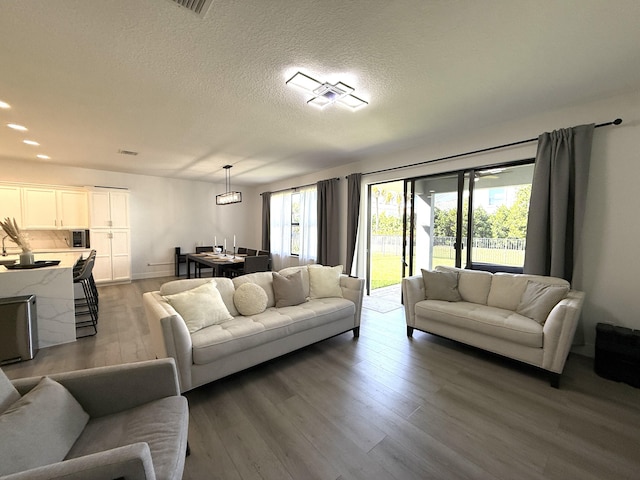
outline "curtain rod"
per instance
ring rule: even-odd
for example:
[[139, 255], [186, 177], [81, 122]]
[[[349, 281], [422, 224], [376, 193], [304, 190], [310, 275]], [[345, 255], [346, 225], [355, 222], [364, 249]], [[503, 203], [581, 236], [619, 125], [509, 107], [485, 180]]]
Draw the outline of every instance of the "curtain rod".
[[[452, 155], [406, 165], [398, 166], [365, 173], [362, 175], [370, 175], [419, 166], [446, 160], [472, 155], [514, 146], [527, 143], [530, 143], [538, 140], [538, 137], [529, 139], [476, 150]], [[603, 127], [613, 125], [619, 125], [623, 122], [621, 118], [618, 118], [613, 121], [595, 125], [595, 128]]]
[[[317, 185], [318, 182], [314, 182], [316, 183], [312, 183], [304, 185], [293, 187], [286, 188], [274, 191], [260, 193], [260, 197], [261, 196], [265, 193], [272, 193], [270, 194], [300, 189], [312, 186]], [[336, 180], [340, 180], [339, 176], [331, 179], [326, 179], [329, 180]]]

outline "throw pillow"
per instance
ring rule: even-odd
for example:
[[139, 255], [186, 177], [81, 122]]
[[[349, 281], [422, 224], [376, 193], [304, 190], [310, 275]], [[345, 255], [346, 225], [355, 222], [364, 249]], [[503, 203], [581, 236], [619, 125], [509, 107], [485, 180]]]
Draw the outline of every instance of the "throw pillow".
[[7, 408], [15, 402], [20, 399], [20, 395], [4, 372], [0, 368], [0, 413], [4, 412]]
[[244, 316], [252, 316], [263, 312], [266, 308], [268, 299], [267, 294], [263, 288], [256, 284], [252, 283], [243, 283], [236, 288], [233, 298], [235, 306], [240, 314]]
[[8, 408], [0, 417], [0, 430], [2, 434], [2, 442], [0, 442], [0, 475], [6, 475], [57, 462], [62, 461], [84, 429], [90, 417], [64, 386], [45, 376], [36, 386]]
[[568, 294], [569, 287], [562, 285], [554, 285], [541, 283], [533, 281], [528, 281], [526, 288], [522, 295], [516, 311], [519, 314], [530, 318], [543, 325], [552, 309]]
[[287, 276], [281, 274], [277, 272], [272, 272], [273, 278], [273, 286], [277, 308], [298, 305], [304, 303], [306, 299], [302, 283], [302, 272], [299, 270]]
[[319, 265], [309, 265], [308, 269], [309, 273], [310, 289], [310, 298], [315, 299], [320, 298], [339, 297], [343, 297], [342, 290], [340, 286], [340, 279], [343, 269], [342, 265], [332, 267]]
[[439, 300], [451, 302], [457, 302], [462, 300], [458, 288], [458, 272], [440, 271], [429, 271], [422, 268], [423, 283], [424, 281], [426, 299], [431, 300]]
[[221, 323], [232, 319], [233, 318], [226, 307], [219, 292], [215, 287], [213, 282], [208, 282], [193, 289], [170, 295], [163, 296], [175, 309], [181, 316], [185, 322], [190, 333], [193, 333], [208, 326]]

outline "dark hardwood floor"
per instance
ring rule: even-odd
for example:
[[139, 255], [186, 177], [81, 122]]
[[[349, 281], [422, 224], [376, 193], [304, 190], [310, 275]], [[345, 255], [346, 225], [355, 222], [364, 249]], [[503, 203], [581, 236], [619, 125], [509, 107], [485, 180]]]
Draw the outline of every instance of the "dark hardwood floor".
[[[593, 360], [571, 354], [559, 390], [551, 388], [542, 372], [430, 335], [415, 331], [413, 339], [407, 338], [402, 308], [383, 313], [364, 309], [359, 340], [348, 333], [186, 393], [190, 406], [190, 455], [186, 461], [184, 479], [480, 479], [640, 479], [640, 390], [598, 377], [593, 371]], [[131, 284], [101, 287], [99, 334], [71, 344], [42, 349], [34, 360], [2, 367], [10, 378], [36, 375], [153, 358], [140, 295], [173, 278], [138, 280]]]

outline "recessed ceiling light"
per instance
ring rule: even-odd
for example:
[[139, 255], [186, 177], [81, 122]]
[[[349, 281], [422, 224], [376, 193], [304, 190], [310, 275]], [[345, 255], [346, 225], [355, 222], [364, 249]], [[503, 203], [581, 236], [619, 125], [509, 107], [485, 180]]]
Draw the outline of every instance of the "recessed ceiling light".
[[52, 158], [48, 156], [43, 154], [38, 154], [37, 157], [38, 158], [47, 160]]
[[322, 108], [332, 104], [337, 103], [350, 108], [354, 110], [369, 105], [367, 102], [353, 95], [354, 89], [340, 81], [335, 84], [331, 84], [327, 82], [322, 83], [301, 72], [298, 72], [285, 82], [288, 85], [294, 86], [305, 91], [314, 96], [306, 103]]
[[23, 143], [34, 146], [39, 146], [40, 144], [38, 142], [31, 140], [23, 140]]
[[8, 109], [12, 107], [7, 103], [3, 101], [0, 100], [0, 108], [3, 109]]
[[21, 125], [10, 123], [6, 126], [15, 130], [21, 131], [25, 131], [29, 130], [25, 127]]

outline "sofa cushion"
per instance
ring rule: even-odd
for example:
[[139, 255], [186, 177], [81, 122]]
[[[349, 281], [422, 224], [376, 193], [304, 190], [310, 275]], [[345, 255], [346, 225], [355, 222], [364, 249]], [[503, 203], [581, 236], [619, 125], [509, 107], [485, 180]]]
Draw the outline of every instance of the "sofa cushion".
[[529, 280], [515, 312], [534, 320], [543, 326], [551, 310], [569, 293], [569, 287], [565, 285], [555, 285], [545, 284]]
[[355, 306], [353, 302], [342, 298], [327, 298], [308, 301], [300, 305], [280, 308], [269, 308], [262, 313], [251, 317], [237, 317], [230, 321], [201, 330], [192, 335], [192, 347], [193, 363], [204, 365], [226, 356], [280, 339], [290, 335], [349, 317], [355, 315]]
[[226, 321], [233, 318], [226, 307], [219, 292], [214, 285], [215, 281], [212, 280], [190, 290], [183, 291], [179, 293], [163, 296], [174, 308], [178, 312], [185, 322], [190, 333], [193, 333], [205, 327]]
[[272, 283], [272, 271], [266, 272], [259, 272], [243, 275], [233, 278], [232, 281], [236, 289], [244, 283], [253, 283], [258, 285], [263, 288], [263, 289], [267, 295], [267, 308], [275, 306], [275, 298]]
[[234, 303], [239, 313], [244, 316], [249, 316], [261, 313], [266, 309], [267, 299], [268, 301], [267, 295], [263, 288], [256, 284], [250, 283], [244, 283], [235, 290], [234, 297]]
[[272, 272], [274, 293], [276, 302], [275, 306], [278, 308], [298, 305], [305, 302], [306, 298], [302, 283], [302, 271], [298, 270], [286, 275], [284, 275], [277, 272]]
[[182, 473], [176, 471], [182, 464], [176, 460], [185, 454], [183, 447], [188, 430], [187, 399], [180, 396], [172, 396], [153, 401], [144, 405], [117, 413], [91, 419], [66, 458], [71, 459], [139, 442], [146, 442], [149, 446], [157, 479], [179, 478]]
[[48, 377], [43, 377], [36, 386], [13, 404], [0, 416], [0, 430], [2, 437], [0, 444], [0, 476], [58, 462], [63, 460], [84, 429], [90, 416], [64, 387]]
[[458, 288], [458, 272], [444, 271], [432, 271], [421, 269], [425, 290], [425, 298], [431, 300], [439, 300], [451, 302], [457, 302], [462, 300]]
[[20, 395], [4, 372], [0, 368], [0, 414], [5, 411], [8, 407], [19, 399], [20, 399]]
[[310, 292], [309, 271], [307, 266], [308, 265], [289, 267], [283, 269], [278, 272], [280, 275], [287, 276], [299, 271], [301, 274], [301, 283], [303, 290], [305, 298], [310, 298]]
[[340, 285], [340, 279], [343, 269], [342, 265], [332, 267], [319, 265], [309, 265], [310, 299], [337, 297], [344, 297]]
[[431, 321], [441, 322], [453, 326], [495, 337], [530, 347], [542, 348], [543, 340], [543, 330], [541, 325], [533, 320], [509, 310], [466, 302], [452, 302], [425, 300], [415, 304], [416, 324], [420, 329], [418, 322], [421, 317], [427, 318]]
[[454, 267], [438, 266], [435, 271], [453, 271], [458, 272], [458, 290], [463, 301], [486, 305], [491, 285], [493, 275], [489, 272], [476, 270], [460, 269]]
[[553, 277], [524, 274], [512, 274], [501, 272], [493, 274], [489, 296], [487, 301], [487, 305], [510, 310], [516, 311], [517, 307], [529, 281], [534, 281], [545, 284], [554, 285], [563, 285], [569, 287], [569, 283], [563, 279]]
[[233, 316], [239, 315], [233, 301], [233, 296], [235, 292], [235, 286], [230, 278], [218, 277], [213, 278], [207, 278], [185, 279], [177, 280], [165, 283], [160, 288], [160, 296], [170, 295], [190, 290], [208, 282], [212, 282], [219, 292], [229, 312]]

